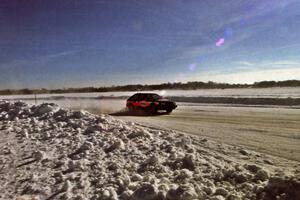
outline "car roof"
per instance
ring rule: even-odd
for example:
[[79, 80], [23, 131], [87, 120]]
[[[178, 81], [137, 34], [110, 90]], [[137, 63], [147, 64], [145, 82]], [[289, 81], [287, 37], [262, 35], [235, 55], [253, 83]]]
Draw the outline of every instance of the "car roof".
[[[136, 93], [134, 94], [135, 95], [135, 94], [150, 94], [150, 95], [158, 95], [157, 93], [141, 93], [139, 92], [139, 93]], [[159, 95], [160, 96], [160, 95]]]

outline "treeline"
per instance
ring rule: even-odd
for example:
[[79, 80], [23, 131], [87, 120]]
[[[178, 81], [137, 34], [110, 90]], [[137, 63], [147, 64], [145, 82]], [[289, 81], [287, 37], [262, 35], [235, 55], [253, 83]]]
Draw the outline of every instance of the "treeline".
[[136, 84], [120, 86], [102, 87], [97, 87], [99, 88], [93, 87], [74, 88], [58, 89], [53, 89], [49, 90], [44, 88], [40, 89], [33, 89], [35, 90], [28, 89], [12, 90], [8, 89], [0, 91], [0, 95], [5, 95], [28, 94], [43, 94], [50, 93], [48, 94], [57, 93], [82, 93], [101, 92], [105, 92], [128, 91], [137, 91], [156, 90], [171, 89], [169, 90], [176, 89], [190, 90], [199, 89], [216, 89], [239, 88], [257, 88], [280, 87], [300, 87], [300, 80], [289, 80], [285, 81], [268, 81], [256, 82], [253, 84], [232, 84], [224, 83], [206, 82], [202, 82], [196, 81], [184, 83], [179, 82], [175, 83], [169, 83], [146, 85]]
[[287, 80], [285, 81], [277, 81], [279, 82], [273, 81], [268, 81], [256, 82], [251, 86], [255, 88], [260, 88], [277, 87], [299, 87], [300, 85], [300, 81], [298, 80]]

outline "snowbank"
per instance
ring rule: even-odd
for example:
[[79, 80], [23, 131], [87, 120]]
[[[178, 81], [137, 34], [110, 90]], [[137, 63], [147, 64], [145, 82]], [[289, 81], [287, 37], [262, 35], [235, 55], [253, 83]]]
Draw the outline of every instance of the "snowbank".
[[157, 200], [227, 199], [231, 200], [244, 199], [300, 199], [299, 165], [290, 168], [275, 166], [273, 161], [258, 153], [241, 148], [215, 143], [199, 137], [145, 127], [129, 122], [125, 122], [106, 115], [97, 116], [84, 111], [72, 111], [61, 108], [54, 104], [44, 104], [33, 106], [20, 102], [11, 103], [3, 101], [0, 104], [0, 143], [1, 147], [0, 164], [0, 199], [64, 199]]

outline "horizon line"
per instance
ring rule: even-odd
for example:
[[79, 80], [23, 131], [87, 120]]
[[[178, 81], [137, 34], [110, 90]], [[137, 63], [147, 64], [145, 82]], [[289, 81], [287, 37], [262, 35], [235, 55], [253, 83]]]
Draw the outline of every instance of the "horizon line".
[[155, 84], [143, 84], [139, 83], [133, 84], [113, 85], [107, 86], [85, 86], [61, 88], [55, 88], [51, 89], [43, 87], [39, 88], [25, 88], [11, 89], [7, 88], [3, 89], [0, 89], [0, 91], [12, 90], [12, 91], [29, 90], [46, 90], [50, 91], [57, 90], [79, 89], [90, 88], [113, 88], [117, 87], [134, 86], [140, 85], [143, 86], [151, 86], [155, 85], [172, 84], [177, 84], [181, 83], [182, 84], [186, 84], [194, 82], [203, 83], [212, 83], [219, 84], [236, 85], [246, 85], [250, 86], [256, 84], [254, 83], [269, 82], [274, 82], [276, 83], [290, 81], [300, 81], [300, 79], [288, 79], [286, 80], [277, 81], [275, 80], [271, 80], [257, 81], [250, 83], [233, 83], [223, 82], [205, 81], [188, 81], [182, 82], [178, 81], [174, 82], [163, 82]]

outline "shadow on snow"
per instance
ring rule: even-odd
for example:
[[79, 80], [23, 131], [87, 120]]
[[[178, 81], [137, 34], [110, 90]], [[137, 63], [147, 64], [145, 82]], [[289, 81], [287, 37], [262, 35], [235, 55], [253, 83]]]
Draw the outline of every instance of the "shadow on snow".
[[108, 115], [115, 116], [154, 116], [167, 115], [171, 113], [165, 112], [161, 112], [151, 113], [143, 110], [139, 110], [129, 111], [128, 109], [124, 109], [117, 112], [111, 113]]

